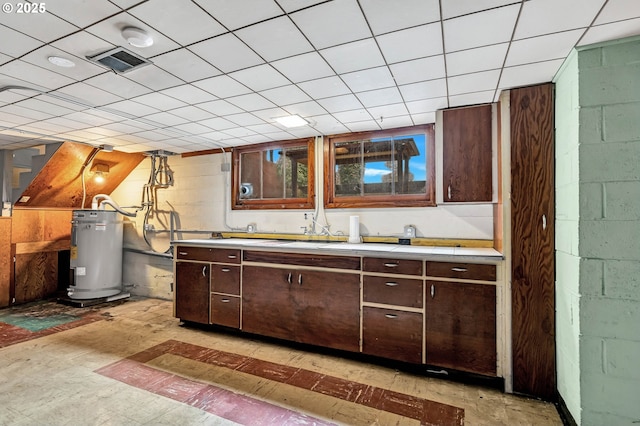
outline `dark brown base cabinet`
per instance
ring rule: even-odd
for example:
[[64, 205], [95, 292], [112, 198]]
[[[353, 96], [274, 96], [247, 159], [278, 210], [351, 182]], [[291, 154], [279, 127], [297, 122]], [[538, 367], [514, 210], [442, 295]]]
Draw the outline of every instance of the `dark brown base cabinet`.
[[321, 254], [289, 253], [264, 250], [221, 249], [197, 247], [178, 247], [176, 258], [175, 315], [183, 321], [224, 326], [259, 335], [417, 364], [421, 364], [497, 377], [496, 288], [496, 264], [436, 262], [412, 259], [400, 259]]

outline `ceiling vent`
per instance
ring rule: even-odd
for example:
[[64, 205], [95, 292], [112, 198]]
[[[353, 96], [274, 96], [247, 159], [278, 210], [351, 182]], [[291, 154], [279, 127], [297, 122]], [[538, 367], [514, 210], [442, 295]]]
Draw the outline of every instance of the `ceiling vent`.
[[102, 66], [112, 70], [119, 74], [123, 74], [144, 66], [151, 64], [151, 62], [137, 55], [136, 54], [121, 47], [118, 47], [91, 57], [87, 57], [90, 61], [95, 62]]

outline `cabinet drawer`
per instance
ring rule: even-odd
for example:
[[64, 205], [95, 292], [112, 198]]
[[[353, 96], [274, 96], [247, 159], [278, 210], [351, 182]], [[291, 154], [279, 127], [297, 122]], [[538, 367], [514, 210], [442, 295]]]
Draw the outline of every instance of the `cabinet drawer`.
[[409, 275], [416, 275], [421, 276], [423, 272], [423, 262], [419, 260], [406, 260], [382, 258], [369, 258], [365, 257], [363, 260], [363, 270], [366, 272], [376, 272]]
[[373, 276], [363, 276], [363, 301], [369, 302], [420, 308], [423, 306], [423, 281], [417, 279], [397, 278], [393, 278]]
[[363, 353], [388, 358], [414, 363], [422, 363], [423, 333], [423, 316], [419, 313], [408, 312], [368, 307], [363, 307]]
[[240, 295], [240, 266], [236, 266], [216, 264], [211, 264], [211, 287], [213, 292], [223, 293], [236, 295]]
[[297, 253], [285, 252], [253, 251], [245, 250], [243, 254], [245, 261], [301, 266], [357, 270], [361, 269], [360, 258], [347, 256]]
[[427, 268], [426, 273], [428, 276], [439, 277], [456, 278], [480, 280], [491, 281], [496, 281], [496, 265], [464, 263], [442, 262], [427, 262]]
[[240, 250], [236, 249], [224, 249], [200, 247], [192, 247], [178, 246], [176, 249], [176, 258], [178, 259], [214, 262], [231, 263], [240, 263]]
[[235, 328], [240, 328], [240, 297], [224, 296], [215, 294], [211, 294], [211, 314], [210, 323]]

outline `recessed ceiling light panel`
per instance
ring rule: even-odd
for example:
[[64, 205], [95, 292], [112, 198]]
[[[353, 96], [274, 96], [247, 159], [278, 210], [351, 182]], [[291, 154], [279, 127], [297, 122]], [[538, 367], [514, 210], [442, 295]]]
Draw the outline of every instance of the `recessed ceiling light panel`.
[[299, 127], [304, 126], [309, 124], [309, 122], [298, 115], [292, 115], [286, 116], [276, 118], [277, 122], [288, 128]]

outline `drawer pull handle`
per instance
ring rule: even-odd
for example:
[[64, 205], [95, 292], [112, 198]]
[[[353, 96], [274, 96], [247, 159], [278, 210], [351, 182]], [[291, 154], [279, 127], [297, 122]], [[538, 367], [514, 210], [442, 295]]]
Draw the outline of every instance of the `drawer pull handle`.
[[202, 270], [202, 273], [203, 277], [206, 277], [206, 272], [207, 266], [204, 266]]
[[397, 315], [395, 314], [385, 314], [385, 317], [389, 319], [393, 319], [397, 318]]
[[385, 267], [394, 268], [398, 266], [398, 264], [396, 263], [384, 263], [384, 265]]
[[454, 272], [467, 272], [467, 268], [458, 267], [454, 267], [450, 269]]
[[222, 268], [221, 271], [224, 272], [230, 272], [230, 269], [228, 268]]
[[188, 255], [188, 252], [181, 252], [183, 251], [179, 252], [179, 255], [186, 256]]
[[238, 257], [235, 255], [228, 255], [227, 257], [230, 259], [235, 259]]
[[302, 277], [301, 273], [298, 277], [298, 283], [301, 287], [302, 283]]
[[292, 282], [292, 273], [288, 273], [287, 280], [287, 281], [290, 285]]
[[230, 301], [230, 299], [226, 298], [220, 300], [222, 301], [220, 302], [225, 303], [229, 303]]
[[430, 291], [431, 298], [433, 299], [435, 295], [435, 288], [433, 284], [431, 284]]
[[385, 282], [385, 285], [391, 287], [399, 286], [398, 285], [398, 283], [396, 282]]
[[427, 369], [428, 374], [429, 373], [436, 374], [448, 375], [448, 372], [446, 370], [440, 369], [442, 370], [437, 370]]

